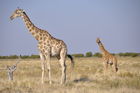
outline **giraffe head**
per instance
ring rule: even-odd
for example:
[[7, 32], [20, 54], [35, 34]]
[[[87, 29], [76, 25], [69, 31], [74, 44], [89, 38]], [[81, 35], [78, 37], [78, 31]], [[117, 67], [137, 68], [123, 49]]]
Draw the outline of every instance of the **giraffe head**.
[[98, 44], [101, 43], [100, 38], [97, 38], [96, 40], [96, 44], [97, 42]]
[[10, 18], [12, 20], [15, 18], [23, 16], [24, 10], [22, 9], [18, 9], [20, 8], [16, 9]]

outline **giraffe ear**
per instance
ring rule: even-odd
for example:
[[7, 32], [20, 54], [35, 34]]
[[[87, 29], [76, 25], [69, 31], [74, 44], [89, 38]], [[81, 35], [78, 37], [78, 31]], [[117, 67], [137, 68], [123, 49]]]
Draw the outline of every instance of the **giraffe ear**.
[[99, 36], [98, 38], [97, 36], [97, 40], [100, 40]]

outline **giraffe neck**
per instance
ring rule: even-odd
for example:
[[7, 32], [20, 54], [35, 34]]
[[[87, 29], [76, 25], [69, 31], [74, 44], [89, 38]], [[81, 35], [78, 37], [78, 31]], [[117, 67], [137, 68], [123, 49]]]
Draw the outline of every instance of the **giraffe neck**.
[[100, 50], [101, 51], [104, 56], [107, 51], [104, 47], [104, 46], [101, 42], [99, 43], [98, 43]]
[[30, 20], [26, 13], [24, 12], [22, 17], [24, 21], [26, 26], [29, 31], [33, 36], [33, 38], [34, 36], [36, 40], [39, 40], [40, 36], [37, 34], [41, 33], [41, 30], [34, 25]]

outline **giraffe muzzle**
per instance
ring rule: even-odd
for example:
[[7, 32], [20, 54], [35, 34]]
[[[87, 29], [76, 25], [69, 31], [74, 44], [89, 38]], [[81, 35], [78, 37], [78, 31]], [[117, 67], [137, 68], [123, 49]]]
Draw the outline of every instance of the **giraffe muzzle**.
[[14, 19], [12, 15], [10, 18], [12, 21]]

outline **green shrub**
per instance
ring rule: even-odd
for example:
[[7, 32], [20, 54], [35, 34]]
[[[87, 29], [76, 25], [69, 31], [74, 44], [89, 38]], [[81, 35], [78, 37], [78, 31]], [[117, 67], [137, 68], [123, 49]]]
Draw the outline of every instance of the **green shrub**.
[[140, 55], [137, 53], [132, 53], [131, 55], [132, 57], [136, 57]]
[[[20, 58], [24, 59], [33, 58], [39, 58], [39, 55], [30, 55], [32, 56], [26, 55], [20, 55]], [[0, 56], [0, 59], [18, 59], [18, 56], [16, 55], [12, 55], [8, 56]]]
[[8, 58], [8, 56], [0, 56], [0, 59], [4, 59]]
[[77, 57], [84, 57], [84, 54], [72, 54], [72, 56]]
[[10, 59], [17, 59], [19, 57], [16, 55], [12, 55], [7, 57]]
[[97, 57], [102, 57], [102, 54], [97, 52], [98, 53], [96, 53], [92, 56]]
[[31, 55], [30, 58], [40, 58], [40, 56], [38, 55]]
[[119, 56], [122, 56], [127, 57], [125, 56], [136, 57], [140, 55], [137, 53], [125, 52], [127, 53], [119, 53]]
[[86, 55], [86, 57], [92, 57], [92, 52], [87, 52]]
[[23, 59], [26, 59], [30, 57], [26, 55], [23, 56], [19, 56]]

